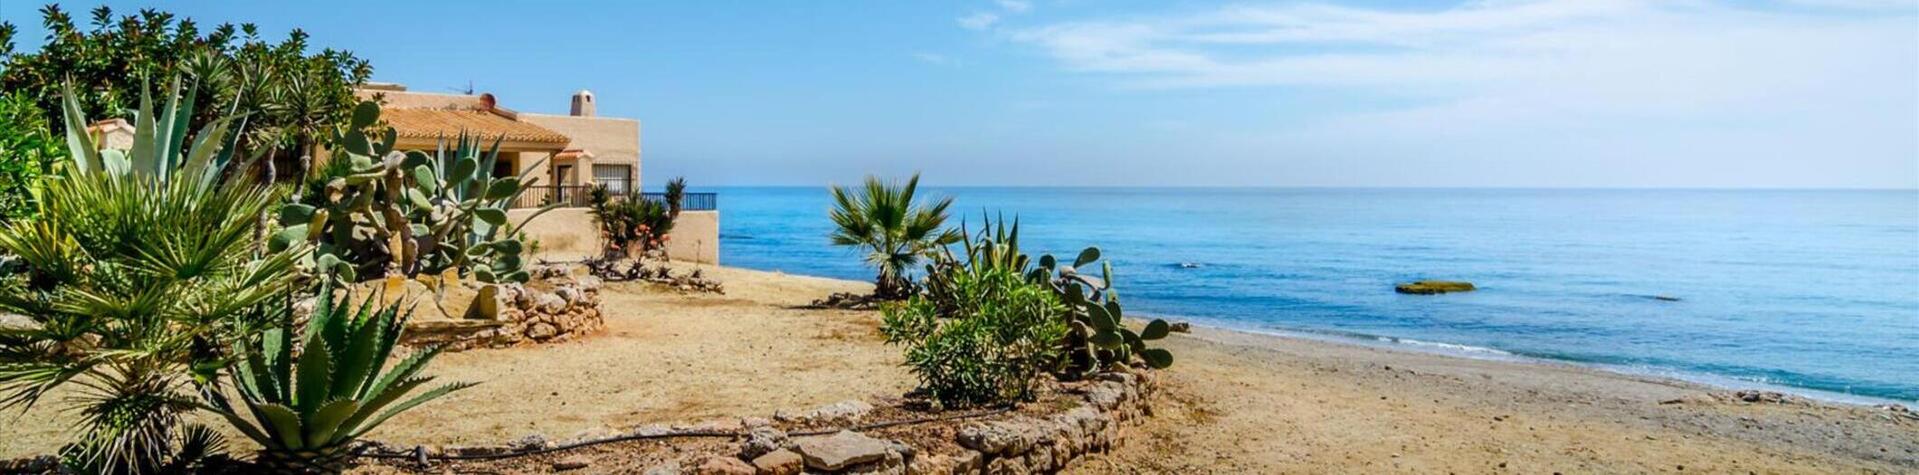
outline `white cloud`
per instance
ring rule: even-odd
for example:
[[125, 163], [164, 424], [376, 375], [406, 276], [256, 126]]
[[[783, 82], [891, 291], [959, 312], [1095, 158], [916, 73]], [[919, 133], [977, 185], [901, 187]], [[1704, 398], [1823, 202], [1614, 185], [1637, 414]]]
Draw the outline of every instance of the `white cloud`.
[[975, 30], [983, 30], [992, 26], [1000, 20], [1000, 17], [996, 14], [988, 12], [976, 12], [974, 13], [957, 19], [957, 23], [964, 28]]
[[[1919, 24], [1910, 0], [1793, 0], [1762, 6], [1718, 0], [1482, 0], [1443, 10], [1405, 11], [1320, 4], [1240, 5], [1174, 15], [1086, 19], [1012, 31], [1013, 41], [1037, 47], [1066, 69], [1107, 78], [1122, 89], [1270, 88], [1343, 94], [1403, 105], [1383, 110], [1333, 107], [1296, 128], [1264, 135], [1257, 140], [1276, 149], [1303, 149], [1364, 156], [1468, 154], [1496, 169], [1522, 168], [1548, 154], [1589, 160], [1568, 167], [1648, 166], [1692, 153], [1737, 153], [1746, 157], [1740, 166], [1787, 174], [1820, 156], [1847, 155], [1826, 160], [1854, 160], [1892, 174], [1896, 183], [1919, 184], [1919, 53]], [[1709, 172], [1736, 178], [1745, 168], [1729, 169], [1725, 160]]]

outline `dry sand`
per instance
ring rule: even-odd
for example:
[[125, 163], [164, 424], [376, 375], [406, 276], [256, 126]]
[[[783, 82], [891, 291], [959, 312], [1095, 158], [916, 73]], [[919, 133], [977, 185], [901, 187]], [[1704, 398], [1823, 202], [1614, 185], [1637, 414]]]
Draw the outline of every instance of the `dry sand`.
[[[1717, 401], [1706, 395], [1720, 391], [1688, 383], [1623, 375], [1564, 365], [1478, 360], [1369, 347], [1203, 329], [1165, 341], [1180, 359], [1164, 376], [1164, 396], [1153, 419], [1132, 430], [1125, 448], [1077, 463], [1076, 473], [1381, 473], [1646, 473], [1919, 473], [1919, 422], [1879, 408], [1802, 403], [1756, 404]], [[913, 387], [913, 377], [899, 366], [899, 349], [884, 345], [877, 332], [877, 313], [798, 309], [800, 305], [833, 292], [870, 289], [861, 283], [724, 268], [707, 268], [727, 286], [727, 295], [684, 295], [641, 284], [611, 284], [602, 294], [609, 329], [597, 337], [556, 345], [443, 355], [432, 371], [446, 379], [485, 381], [482, 385], [431, 404], [374, 432], [374, 438], [403, 444], [496, 443], [534, 433], [561, 439], [598, 428], [769, 414], [845, 400], [897, 395]], [[0, 417], [0, 457], [42, 453], [56, 447], [61, 417], [46, 407], [21, 417]]]

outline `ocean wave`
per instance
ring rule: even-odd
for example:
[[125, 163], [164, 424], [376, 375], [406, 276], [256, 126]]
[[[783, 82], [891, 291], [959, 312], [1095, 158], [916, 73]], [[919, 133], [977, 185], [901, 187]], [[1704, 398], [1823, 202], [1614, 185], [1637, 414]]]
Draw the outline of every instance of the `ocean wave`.
[[1373, 339], [1382, 342], [1412, 346], [1436, 348], [1452, 351], [1508, 356], [1514, 356], [1514, 353], [1492, 348], [1459, 344], [1427, 341], [1381, 336], [1377, 336]]

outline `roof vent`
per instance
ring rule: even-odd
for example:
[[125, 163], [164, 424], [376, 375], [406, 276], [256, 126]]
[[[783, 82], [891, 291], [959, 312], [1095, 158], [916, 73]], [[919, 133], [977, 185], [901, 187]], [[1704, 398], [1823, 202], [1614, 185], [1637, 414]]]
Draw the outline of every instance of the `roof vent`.
[[592, 92], [582, 89], [572, 95], [570, 115], [582, 117], [591, 117], [596, 115], [595, 110], [594, 97]]

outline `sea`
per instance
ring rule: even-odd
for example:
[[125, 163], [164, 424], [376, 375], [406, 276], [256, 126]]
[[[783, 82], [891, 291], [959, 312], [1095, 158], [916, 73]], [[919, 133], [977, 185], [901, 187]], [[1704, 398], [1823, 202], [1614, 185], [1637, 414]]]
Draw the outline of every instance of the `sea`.
[[[1342, 340], [1485, 358], [1557, 361], [1727, 386], [1781, 389], [1830, 400], [1866, 403], [1919, 401], [1919, 190], [1376, 189], [1304, 188], [958, 188], [921, 188], [922, 199], [954, 198], [949, 225], [979, 224], [984, 216], [1018, 218], [1025, 252], [1070, 257], [1093, 245], [1115, 266], [1115, 284], [1130, 315], [1148, 314], [1222, 328]], [[723, 187], [696, 191], [717, 191], [721, 218], [721, 260], [729, 266], [848, 279], [872, 279], [858, 251], [830, 245], [829, 196], [825, 187]], [[1393, 285], [1421, 279], [1464, 280], [1479, 286], [1474, 292], [1439, 295], [1398, 295]]]

